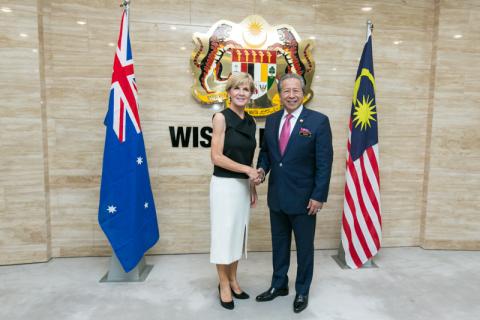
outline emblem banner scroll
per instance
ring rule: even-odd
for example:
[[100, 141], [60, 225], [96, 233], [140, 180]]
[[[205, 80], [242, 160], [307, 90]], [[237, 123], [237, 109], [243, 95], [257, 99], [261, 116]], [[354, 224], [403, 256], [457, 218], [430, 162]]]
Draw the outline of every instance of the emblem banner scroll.
[[246, 110], [250, 115], [258, 117], [266, 116], [281, 109], [279, 96], [277, 90], [277, 81], [285, 73], [296, 73], [304, 78], [306, 85], [304, 103], [308, 102], [313, 96], [311, 85], [315, 69], [315, 63], [312, 58], [313, 40], [301, 40], [299, 36], [291, 26], [287, 25], [270, 26], [261, 16], [253, 15], [248, 17], [238, 24], [224, 20], [219, 21], [213, 25], [207, 33], [195, 33], [192, 38], [196, 46], [191, 56], [191, 66], [194, 78], [192, 93], [196, 100], [203, 104], [225, 104], [228, 108], [229, 102], [225, 88], [226, 82], [231, 74], [235, 72], [247, 72], [251, 74], [254, 80], [257, 92], [252, 96], [252, 100]]

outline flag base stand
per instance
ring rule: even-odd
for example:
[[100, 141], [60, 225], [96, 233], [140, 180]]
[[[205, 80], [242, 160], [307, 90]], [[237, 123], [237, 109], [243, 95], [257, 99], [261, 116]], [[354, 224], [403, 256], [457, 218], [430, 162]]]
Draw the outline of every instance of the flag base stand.
[[134, 269], [129, 272], [125, 272], [118, 259], [114, 252], [112, 255], [110, 262], [109, 270], [102, 278], [99, 282], [141, 282], [145, 281], [153, 267], [153, 265], [147, 265], [144, 256], [140, 261]]
[[[334, 260], [339, 266], [340, 268], [345, 269], [352, 269], [346, 264], [345, 257], [345, 251], [344, 251], [342, 243], [340, 243], [337, 255], [330, 256], [334, 259]], [[360, 268], [363, 269], [374, 268], [378, 268], [378, 266], [374, 263], [373, 258], [363, 264]]]

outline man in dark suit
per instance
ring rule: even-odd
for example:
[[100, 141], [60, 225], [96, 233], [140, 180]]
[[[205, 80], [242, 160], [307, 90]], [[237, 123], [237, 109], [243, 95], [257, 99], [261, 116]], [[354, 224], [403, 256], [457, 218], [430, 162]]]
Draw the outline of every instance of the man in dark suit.
[[302, 105], [304, 96], [305, 84], [304, 79], [296, 74], [289, 73], [284, 75], [278, 83], [278, 91], [284, 109], [266, 118], [264, 136], [257, 166], [262, 182], [270, 171], [268, 187], [268, 204], [270, 211], [273, 263], [273, 274], [270, 288], [256, 297], [259, 302], [270, 301], [279, 296], [288, 296], [288, 272], [290, 261], [291, 233], [293, 229], [297, 250], [297, 275], [295, 285], [296, 294], [293, 305], [294, 312], [299, 313], [307, 307], [309, 290], [313, 275], [314, 253], [314, 239], [317, 213], [327, 201], [333, 156], [331, 131], [328, 117], [318, 112], [307, 109]]

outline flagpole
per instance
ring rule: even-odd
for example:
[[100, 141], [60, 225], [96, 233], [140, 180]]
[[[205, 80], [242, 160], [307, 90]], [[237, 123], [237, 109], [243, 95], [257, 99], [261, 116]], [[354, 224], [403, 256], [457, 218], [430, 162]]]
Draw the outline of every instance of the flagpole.
[[[366, 23], [367, 25], [366, 37], [366, 41], [368, 41], [369, 38], [372, 34], [374, 27], [372, 20], [368, 19]], [[374, 257], [371, 258], [363, 264], [361, 268], [377, 268], [377, 266], [374, 262]], [[344, 256], [345, 254], [345, 253], [343, 249], [343, 246], [341, 245]]]
[[366, 23], [367, 25], [366, 37], [366, 41], [368, 41], [369, 36], [371, 35], [374, 28], [374, 26], [372, 20], [368, 19]]
[[[127, 16], [128, 17], [129, 17], [129, 13], [130, 5], [131, 0], [123, 0], [121, 4], [120, 3], [120, 7], [124, 8], [125, 12], [126, 10]], [[128, 25], [129, 23], [129, 18], [128, 20]]]

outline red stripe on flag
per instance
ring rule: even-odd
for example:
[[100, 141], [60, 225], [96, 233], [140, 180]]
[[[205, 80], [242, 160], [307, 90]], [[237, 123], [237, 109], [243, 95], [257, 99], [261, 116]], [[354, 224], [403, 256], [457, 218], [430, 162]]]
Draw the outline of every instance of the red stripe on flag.
[[353, 198], [347, 185], [346, 184], [345, 193], [345, 199], [349, 207], [352, 214], [353, 224], [354, 230], [361, 245], [365, 253], [366, 256], [371, 255], [371, 253], [364, 235], [358, 221], [357, 214]]
[[126, 66], [124, 69], [121, 64], [117, 56], [115, 56], [114, 65], [114, 71], [112, 77], [112, 82], [117, 81], [121, 87], [127, 101], [137, 124], [140, 130], [141, 130], [140, 122], [136, 100], [129, 82], [127, 78], [128, 74], [124, 71], [133, 72], [133, 65]]
[[345, 214], [343, 211], [342, 223], [344, 231], [348, 241], [349, 252], [350, 256], [354, 262], [357, 267], [361, 265], [362, 265], [361, 259], [359, 257], [356, 251], [354, 245], [353, 247], [352, 235], [348, 222], [345, 216]]
[[119, 124], [119, 141], [123, 142], [124, 140], [124, 103], [122, 99], [120, 97], [120, 105]]
[[[378, 188], [378, 193], [380, 190], [379, 171], [377, 159], [374, 152], [372, 147], [371, 147], [366, 150], [367, 151], [367, 155], [371, 165], [377, 181], [376, 181]], [[372, 200], [372, 203], [374, 206], [380, 226], [382, 225], [382, 221], [380, 211], [379, 198], [378, 200], [375, 194], [372, 189], [375, 204]]]
[[[379, 210], [375, 195], [368, 177], [366, 171], [363, 158], [365, 156], [365, 152], [360, 158], [360, 162], [361, 170], [364, 186], [371, 203], [374, 208], [377, 218], [379, 215]], [[379, 238], [373, 222], [369, 214], [366, 210], [365, 218], [366, 216], [366, 223], [370, 233], [372, 236], [374, 242], [377, 249], [380, 247]]]
[[377, 214], [378, 214], [379, 210], [379, 207], [376, 196], [369, 178], [367, 174], [364, 159], [364, 157], [368, 155], [365, 154], [360, 157], [360, 162], [362, 174], [364, 185], [370, 200]]
[[[361, 188], [357, 172], [353, 163], [354, 162], [349, 162], [349, 167], [348, 169], [352, 177], [352, 178], [356, 192], [358, 204], [359, 204], [362, 216], [363, 216], [369, 230], [372, 223], [363, 199], [363, 197], [361, 193]], [[369, 249], [368, 252], [366, 250], [367, 257], [371, 257], [372, 255]], [[378, 238], [376, 231], [375, 230], [375, 235], [372, 235], [373, 238], [374, 236]]]
[[366, 149], [367, 154], [371, 164], [373, 171], [375, 174], [377, 181], [378, 186], [380, 187], [379, 170], [377, 159], [375, 153], [373, 149], [373, 147], [370, 147]]
[[126, 14], [124, 10], [122, 17], [120, 27], [119, 37], [117, 43], [118, 48], [121, 50], [122, 50], [122, 44], [121, 46], [122, 36], [123, 31], [124, 19]]
[[[379, 221], [380, 222], [381, 221], [380, 212], [380, 208], [377, 197], [375, 193], [373, 188], [372, 183], [374, 183], [378, 185], [378, 170], [379, 169], [375, 170], [372, 165], [372, 170], [374, 173], [377, 180], [372, 182], [368, 176], [366, 172], [366, 170], [364, 162], [364, 157], [368, 157], [371, 166], [372, 162], [372, 158], [369, 157], [368, 150], [372, 151], [372, 147], [371, 147], [366, 150], [367, 152], [362, 155], [361, 160], [362, 172], [364, 177], [365, 185], [367, 191], [371, 202], [374, 208]], [[376, 164], [376, 159], [374, 156], [373, 160]]]

